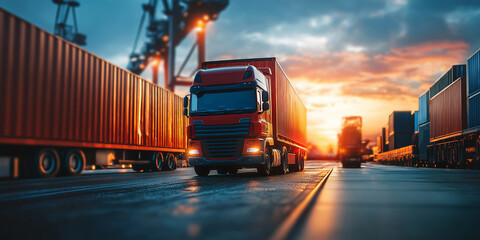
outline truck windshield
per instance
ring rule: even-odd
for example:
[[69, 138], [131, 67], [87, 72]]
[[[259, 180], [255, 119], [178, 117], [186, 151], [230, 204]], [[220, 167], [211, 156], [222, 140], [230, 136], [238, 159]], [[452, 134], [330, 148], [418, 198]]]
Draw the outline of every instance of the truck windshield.
[[239, 113], [252, 112], [256, 111], [256, 94], [254, 89], [249, 89], [247, 90], [234, 91], [222, 92], [208, 92], [196, 94], [192, 94], [191, 99], [190, 113], [192, 116], [199, 115], [211, 115], [224, 114]]

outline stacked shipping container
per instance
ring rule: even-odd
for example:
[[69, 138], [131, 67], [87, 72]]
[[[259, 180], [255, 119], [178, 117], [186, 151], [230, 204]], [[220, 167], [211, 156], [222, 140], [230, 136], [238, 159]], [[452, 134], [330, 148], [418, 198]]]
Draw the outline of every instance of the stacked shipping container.
[[389, 150], [392, 150], [411, 145], [411, 141], [413, 132], [413, 122], [412, 115], [410, 111], [394, 111], [389, 117]]
[[473, 54], [467, 61], [467, 80], [468, 84], [467, 85], [468, 91], [467, 95], [468, 95], [468, 129], [475, 128], [479, 128], [480, 124], [480, 50]]

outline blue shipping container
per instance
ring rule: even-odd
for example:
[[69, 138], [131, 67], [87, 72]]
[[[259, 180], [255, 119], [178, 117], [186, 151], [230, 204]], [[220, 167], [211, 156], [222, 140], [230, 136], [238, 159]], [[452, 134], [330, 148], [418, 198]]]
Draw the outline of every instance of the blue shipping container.
[[430, 93], [430, 99], [434, 98], [433, 97], [444, 89], [460, 77], [466, 75], [466, 65], [461, 64], [463, 65], [455, 65], [453, 66], [440, 78], [431, 86], [429, 91]]
[[394, 111], [389, 117], [388, 128], [388, 132], [389, 130], [388, 136], [391, 136], [392, 134], [403, 133], [408, 134], [411, 136], [413, 133], [413, 128], [414, 130], [412, 115], [410, 111]]
[[429, 91], [427, 91], [419, 97], [419, 107], [418, 124], [420, 125], [425, 123], [429, 121], [429, 99], [430, 99], [429, 95]]
[[430, 145], [430, 123], [428, 122], [419, 126], [418, 142], [419, 158], [422, 160], [426, 160], [427, 158], [427, 146]]
[[479, 50], [468, 59], [467, 60], [467, 80], [468, 92], [468, 96], [470, 96], [474, 94], [479, 91], [480, 91], [480, 50]]
[[480, 126], [480, 93], [468, 98], [468, 128], [471, 128]]
[[414, 124], [413, 122], [414, 128], [414, 132], [418, 132], [419, 130], [418, 117], [419, 111], [415, 111], [413, 115]]
[[411, 145], [412, 145], [412, 134], [406, 133], [396, 133], [394, 134], [389, 136], [389, 151], [404, 147]]

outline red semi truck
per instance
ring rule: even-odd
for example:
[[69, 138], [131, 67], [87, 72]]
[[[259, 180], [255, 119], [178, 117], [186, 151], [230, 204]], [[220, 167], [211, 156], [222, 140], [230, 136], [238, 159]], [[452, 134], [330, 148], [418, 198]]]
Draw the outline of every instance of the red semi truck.
[[207, 176], [211, 170], [216, 170], [220, 174], [236, 174], [239, 168], [257, 168], [259, 175], [270, 175], [271, 173], [284, 174], [288, 171], [303, 171], [306, 154], [306, 108], [296, 91], [275, 58], [257, 58], [206, 62], [202, 65], [204, 69], [198, 71], [190, 88], [190, 94], [184, 98], [184, 114], [189, 117], [187, 132], [189, 139], [189, 163], [194, 166], [197, 176]]
[[362, 135], [361, 131], [362, 123], [362, 118], [359, 116], [351, 116], [347, 117], [342, 117], [342, 127], [341, 132], [338, 136], [338, 146], [339, 150], [338, 152], [339, 158], [342, 163], [343, 167], [350, 167], [348, 166], [361, 167], [362, 155], [361, 151], [362, 147]]

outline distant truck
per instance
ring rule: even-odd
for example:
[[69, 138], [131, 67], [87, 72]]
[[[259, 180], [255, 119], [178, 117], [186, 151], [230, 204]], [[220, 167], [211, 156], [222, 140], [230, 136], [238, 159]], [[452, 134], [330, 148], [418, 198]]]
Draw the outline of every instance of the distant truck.
[[338, 153], [339, 159], [344, 167], [360, 167], [362, 160], [362, 147], [363, 149], [362, 140], [362, 134], [361, 130], [362, 126], [362, 118], [359, 116], [351, 116], [347, 117], [343, 117], [342, 122], [341, 133], [338, 134]]
[[275, 58], [258, 58], [205, 62], [202, 70], [198, 71], [190, 88], [190, 93], [184, 100], [184, 114], [189, 117], [187, 132], [189, 139], [188, 155], [190, 165], [194, 166], [196, 174], [200, 176], [207, 176], [211, 170], [216, 170], [220, 174], [236, 174], [239, 168], [256, 168], [260, 175], [268, 175], [272, 173], [285, 174], [289, 171], [303, 171], [306, 157], [306, 107]]
[[181, 97], [110, 63], [59, 37], [51, 34], [11, 14], [0, 8], [0, 39], [0, 165], [7, 173], [1, 176], [22, 176], [53, 177], [57, 175], [80, 175], [87, 166], [110, 166], [116, 164], [131, 164], [135, 171], [175, 170], [178, 157], [183, 156], [187, 148], [186, 127], [186, 119], [182, 114], [183, 106]]

